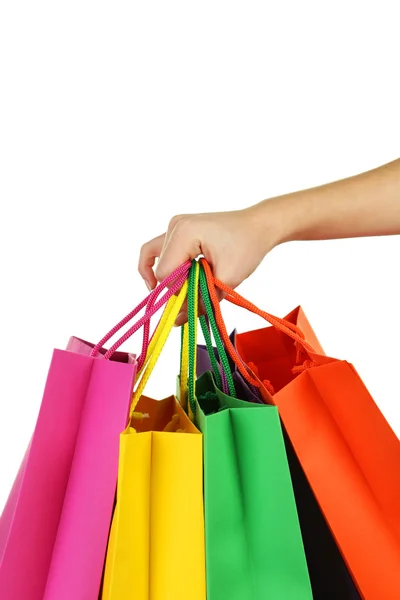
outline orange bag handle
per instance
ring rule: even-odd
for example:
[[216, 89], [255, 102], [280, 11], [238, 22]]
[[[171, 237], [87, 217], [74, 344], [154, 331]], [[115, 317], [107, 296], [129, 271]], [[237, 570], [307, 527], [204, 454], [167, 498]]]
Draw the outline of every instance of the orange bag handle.
[[260, 387], [260, 381], [253, 378], [246, 368], [239, 356], [228, 335], [222, 315], [218, 298], [216, 292], [216, 287], [224, 292], [228, 301], [261, 316], [275, 328], [293, 339], [297, 348], [301, 347], [308, 354], [310, 353], [315, 354], [314, 349], [305, 341], [303, 332], [295, 325], [283, 319], [274, 316], [260, 309], [221, 281], [215, 278], [207, 261], [203, 258], [200, 258], [205, 271], [211, 300], [213, 305], [217, 324], [226, 348], [241, 374], [248, 382], [257, 387]]

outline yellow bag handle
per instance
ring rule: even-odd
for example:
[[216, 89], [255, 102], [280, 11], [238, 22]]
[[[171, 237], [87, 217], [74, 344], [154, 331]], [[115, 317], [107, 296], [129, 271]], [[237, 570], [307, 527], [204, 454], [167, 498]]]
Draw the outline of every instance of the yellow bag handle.
[[179, 396], [179, 400], [182, 407], [186, 412], [187, 408], [187, 385], [189, 362], [188, 339], [188, 323], [186, 322], [181, 329], [181, 347], [180, 368], [179, 383], [180, 387]]
[[159, 326], [160, 332], [154, 342], [152, 353], [148, 352], [146, 358], [148, 362], [137, 387], [134, 393], [130, 409], [129, 418], [131, 420], [137, 404], [143, 392], [149, 378], [159, 357], [187, 295], [188, 285], [187, 281], [185, 281], [177, 297], [171, 298], [172, 302], [170, 307], [165, 312], [165, 319], [164, 314], [161, 320], [163, 325], [161, 330], [161, 321]]
[[173, 295], [168, 301], [165, 307], [160, 321], [149, 344], [146, 354], [145, 360], [140, 370], [137, 374], [136, 379], [139, 379], [147, 365], [150, 358], [153, 353], [162, 331], [177, 299], [177, 296]]

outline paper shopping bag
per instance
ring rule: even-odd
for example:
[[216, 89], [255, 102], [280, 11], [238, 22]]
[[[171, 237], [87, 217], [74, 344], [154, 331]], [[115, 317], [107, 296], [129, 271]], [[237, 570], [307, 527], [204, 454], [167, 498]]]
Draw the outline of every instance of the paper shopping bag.
[[108, 339], [145, 307], [147, 313], [108, 351], [77, 338], [71, 338], [67, 351], [55, 350], [50, 367], [44, 394], [35, 430], [0, 521], [0, 595], [3, 600], [61, 600], [75, 598], [94, 598], [98, 596], [102, 575], [117, 482], [119, 435], [126, 425], [136, 370], [136, 360], [134, 356], [116, 351], [122, 341], [142, 325], [146, 325], [151, 317], [177, 289], [174, 283], [162, 299], [157, 301], [160, 292], [177, 274], [176, 286], [184, 276], [190, 264], [183, 266], [155, 289], [148, 297], [105, 336], [102, 342]]
[[[237, 348], [240, 358], [238, 365], [244, 377], [254, 384], [254, 378], [241, 367], [243, 361], [257, 365], [259, 379], [268, 381], [274, 388], [269, 400], [279, 408], [279, 413], [292, 445], [315, 496], [362, 597], [368, 600], [394, 600], [400, 597], [400, 449], [399, 441], [373, 400], [354, 367], [347, 362], [329, 358], [315, 352], [305, 340], [301, 331], [295, 331], [293, 325], [262, 311], [214, 278], [205, 264], [209, 286], [216, 285], [224, 290], [227, 299], [264, 317], [274, 327], [238, 335]], [[219, 304], [214, 292], [213, 305], [220, 323], [224, 341], [233, 359], [237, 356], [221, 320]]]
[[187, 289], [186, 283], [182, 288], [176, 300], [172, 299], [169, 304], [171, 310], [161, 322], [146, 355], [143, 374], [134, 395], [130, 411], [129, 425], [121, 435], [119, 465], [117, 500], [107, 553], [102, 600], [112, 600], [133, 597], [138, 600], [185, 600], [189, 597], [194, 600], [205, 600], [205, 567], [202, 450], [202, 436], [173, 396], [157, 402], [141, 394], [159, 356], [185, 298]]
[[241, 600], [266, 599], [311, 600], [312, 596], [305, 556], [278, 412], [275, 407], [250, 403], [226, 396], [215, 387], [210, 373], [205, 373], [198, 379], [196, 390], [198, 401], [196, 413], [196, 421], [204, 436], [204, 478], [207, 572], [207, 599], [212, 600], [226, 598]]
[[121, 435], [117, 501], [108, 550], [102, 598], [106, 600], [117, 600], [133, 597], [138, 600], [205, 600], [204, 534], [202, 456], [202, 436], [173, 396], [159, 401], [142, 396], [135, 410], [145, 414], [145, 418], [132, 420], [133, 429], [128, 429]]
[[[182, 338], [188, 340], [189, 383], [188, 388], [189, 403], [196, 423], [204, 435], [204, 478], [207, 590], [207, 600], [226, 598], [233, 600], [282, 600], [311, 600], [312, 594], [282, 433], [277, 408], [239, 400], [235, 397], [221, 392], [215, 384], [213, 376], [208, 372], [203, 374], [192, 389], [191, 369], [196, 370], [197, 276], [199, 281], [204, 303], [217, 346], [230, 394], [235, 394], [236, 390], [227, 357], [220, 339], [209, 301], [204, 271], [197, 266], [194, 277], [189, 276], [188, 311], [188, 335]], [[185, 355], [182, 351], [182, 362], [186, 362]], [[215, 376], [220, 374], [216, 367]]]
[[[285, 429], [283, 429], [285, 445], [295, 498], [312, 590], [313, 600], [360, 600], [361, 598], [333, 536], [309, 484]], [[253, 390], [233, 363], [236, 388], [238, 398], [251, 402], [258, 402], [258, 398], [254, 394]], [[197, 345], [197, 371], [202, 373], [212, 368], [206, 347]], [[303, 327], [306, 319], [302, 310], [298, 308], [284, 318], [298, 326], [300, 321]], [[314, 333], [307, 332], [306, 340], [315, 343], [316, 338]], [[229, 336], [234, 347], [236, 347], [236, 337], [235, 332]], [[263, 396], [266, 402], [270, 402], [271, 398], [265, 389]], [[253, 370], [258, 371], [257, 366], [250, 361]], [[218, 358], [217, 347], [214, 351]], [[240, 379], [240, 387], [236, 384]], [[261, 343], [263, 331], [261, 330]]]
[[[121, 429], [125, 426], [135, 374], [135, 361], [132, 356], [119, 354], [118, 361], [108, 361], [68, 351], [54, 350], [42, 402], [35, 430], [0, 521], [0, 595], [3, 600], [34, 600], [88, 597], [99, 589], [115, 493], [118, 458], [118, 436]], [[61, 581], [56, 568], [51, 569], [51, 564], [56, 565], [62, 555], [63, 571]], [[68, 594], [73, 582], [80, 585], [76, 596]], [[87, 550], [86, 540], [91, 540], [89, 556]]]

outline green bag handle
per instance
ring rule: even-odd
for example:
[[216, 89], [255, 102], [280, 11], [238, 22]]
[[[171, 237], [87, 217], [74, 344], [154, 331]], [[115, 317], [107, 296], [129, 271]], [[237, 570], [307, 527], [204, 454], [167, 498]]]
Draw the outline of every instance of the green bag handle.
[[[198, 302], [198, 288], [200, 265], [198, 261], [193, 260], [189, 271], [187, 304], [188, 306], [188, 338], [188, 398], [189, 404], [188, 409], [189, 415], [192, 419], [196, 413], [196, 395], [195, 391], [196, 371], [196, 358], [197, 336]], [[185, 354], [185, 348], [183, 348], [182, 354]]]
[[204, 315], [200, 315], [199, 319], [203, 334], [205, 339], [207, 352], [210, 360], [216, 383], [219, 388], [225, 387], [218, 362], [214, 351], [213, 346], [210, 330], [209, 323]]
[[[202, 264], [200, 262], [200, 273], [199, 277], [201, 294], [206, 310], [207, 315], [220, 359], [222, 369], [228, 385], [229, 395], [236, 398], [236, 391], [229, 362], [220, 334], [215, 318], [208, 288], [206, 275]], [[219, 367], [215, 355], [210, 334], [205, 317], [201, 316], [200, 321], [208, 352], [217, 383], [217, 387], [222, 388], [222, 382]]]
[[[228, 385], [229, 394], [233, 397], [237, 396], [229, 363], [214, 316], [205, 273], [204, 269], [198, 261], [193, 260], [189, 271], [187, 305], [188, 303], [188, 323], [181, 328], [181, 363], [180, 378], [188, 377], [188, 412], [192, 419], [196, 413], [196, 395], [195, 391], [196, 379], [197, 326], [199, 287], [200, 287], [208, 318], [218, 351], [223, 369]], [[219, 388], [221, 384], [221, 375], [212, 344], [211, 335], [204, 317], [200, 317], [201, 324], [206, 341], [207, 348]], [[181, 398], [181, 403], [184, 404], [185, 399]]]

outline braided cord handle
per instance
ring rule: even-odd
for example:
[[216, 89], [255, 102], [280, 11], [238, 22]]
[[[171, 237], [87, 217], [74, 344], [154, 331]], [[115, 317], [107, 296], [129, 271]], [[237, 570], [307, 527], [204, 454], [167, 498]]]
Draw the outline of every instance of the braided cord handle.
[[[223, 380], [221, 374], [219, 365], [214, 350], [210, 331], [209, 327], [209, 323], [204, 315], [200, 315], [199, 319], [201, 327], [205, 341], [208, 354], [216, 381], [217, 387], [221, 388], [223, 385]], [[204, 303], [204, 297], [203, 300]]]
[[[159, 327], [163, 318], [160, 319], [159, 323], [155, 329], [150, 340], [149, 339], [150, 335], [150, 323], [151, 317], [154, 313], [152, 311], [156, 300], [159, 294], [157, 294], [150, 298], [146, 308], [145, 315], [150, 314], [150, 318], [144, 322], [143, 330], [142, 347], [141, 353], [138, 359], [138, 370], [142, 370], [144, 363], [145, 363], [149, 348], [149, 340], [151, 344], [154, 336], [157, 336], [157, 332], [161, 332]], [[172, 295], [177, 293], [181, 288], [184, 282], [187, 278], [187, 272], [184, 272], [174, 281], [165, 297], [173, 297]], [[166, 308], [164, 310], [165, 313]]]
[[106, 353], [103, 358], [109, 359], [116, 350], [126, 341], [139, 329], [147, 322], [148, 322], [155, 313], [171, 298], [182, 285], [182, 281], [177, 281], [162, 297], [159, 301], [154, 304], [150, 309], [146, 311], [142, 318], [138, 321], [120, 338], [113, 345]]
[[149, 357], [148, 363], [133, 395], [130, 411], [130, 419], [131, 419], [137, 404], [143, 392], [149, 378], [159, 357], [167, 339], [170, 333], [187, 295], [188, 285], [187, 281], [185, 281], [178, 296], [175, 298], [171, 298], [172, 308], [165, 319], [165, 323], [157, 340], [154, 345], [153, 353]]
[[180, 386], [179, 395], [180, 404], [186, 412], [187, 408], [188, 376], [189, 360], [188, 337], [188, 323], [186, 322], [181, 328], [181, 342], [180, 365], [180, 373], [179, 380]]
[[[228, 385], [229, 395], [236, 398], [236, 392], [231, 370], [227, 355], [225, 350], [215, 318], [208, 288], [206, 275], [203, 264], [200, 262], [200, 288], [204, 304], [218, 352], [222, 368]], [[211, 361], [216, 358], [213, 350], [212, 343], [210, 343], [211, 348], [210, 348], [206, 338], [207, 347]], [[219, 376], [219, 370], [217, 364], [217, 371]], [[212, 341], [209, 335], [208, 335], [210, 342]]]
[[226, 348], [244, 378], [255, 387], [260, 387], [260, 382], [251, 375], [244, 364], [230, 340], [223, 319], [218, 298], [216, 292], [216, 287], [225, 292], [227, 300], [250, 311], [262, 317], [274, 327], [291, 338], [308, 353], [314, 353], [313, 349], [304, 339], [304, 335], [299, 328], [283, 319], [278, 318], [263, 311], [241, 296], [238, 293], [215, 278], [207, 261], [203, 257], [200, 260], [205, 272], [210, 296], [214, 309], [217, 324]]
[[[189, 410], [193, 412], [194, 404], [187, 406], [187, 394], [188, 388], [187, 384], [189, 365], [189, 326], [187, 321], [181, 328], [181, 343], [180, 366], [180, 403], [185, 410]], [[206, 316], [200, 316], [199, 320], [202, 328], [211, 363], [218, 387], [222, 387], [224, 392], [228, 394], [229, 388], [225, 374], [222, 370], [222, 377], [217, 359], [215, 355], [210, 332]], [[192, 302], [192, 295], [193, 291], [191, 279], [190, 296], [191, 294], [190, 302]], [[211, 303], [209, 303], [209, 307], [212, 313]], [[200, 271], [200, 279], [201, 277], [201, 269]]]
[[172, 296], [168, 301], [164, 309], [160, 320], [149, 343], [147, 348], [146, 355], [141, 365], [138, 360], [138, 372], [136, 378], [137, 379], [141, 376], [149, 361], [154, 352], [154, 350], [157, 344], [161, 334], [166, 325], [175, 304], [176, 296]]
[[188, 348], [188, 385], [189, 417], [193, 420], [196, 411], [195, 392], [196, 370], [197, 354], [196, 356], [197, 340], [198, 301], [199, 281], [199, 276], [200, 266], [197, 260], [193, 260], [189, 273], [188, 284]]
[[155, 302], [161, 292], [170, 284], [177, 284], [178, 279], [182, 282], [182, 276], [187, 273], [191, 263], [188, 261], [177, 269], [157, 286], [147, 297], [110, 330], [95, 346], [91, 352], [91, 356], [96, 356], [101, 348], [105, 344], [123, 327], [127, 324], [144, 308], [150, 304], [150, 315], [146, 313], [139, 321], [139, 325], [136, 323], [107, 353], [105, 357], [109, 359], [119, 346], [144, 324], [148, 322], [150, 317], [175, 293], [180, 286], [174, 288], [174, 290], [171, 294], [171, 289], [163, 296], [159, 302]]

